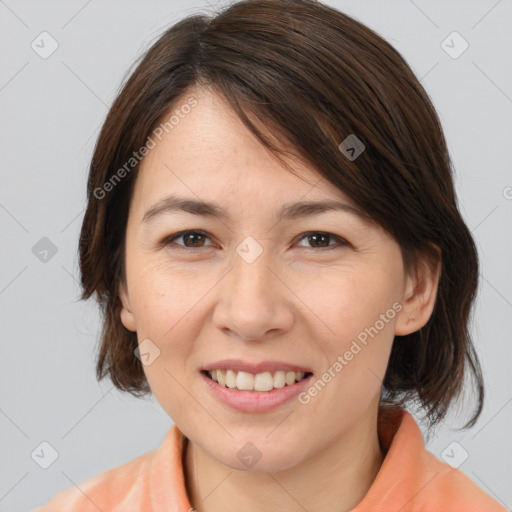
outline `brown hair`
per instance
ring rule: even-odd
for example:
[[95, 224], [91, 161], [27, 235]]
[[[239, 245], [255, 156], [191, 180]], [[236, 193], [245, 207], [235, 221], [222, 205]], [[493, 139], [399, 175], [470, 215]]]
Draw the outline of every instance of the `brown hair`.
[[[138, 164], [107, 190], [106, 184], [144, 144], [161, 119], [190, 88], [197, 84], [208, 86], [224, 96], [248, 128], [273, 152], [280, 152], [286, 143], [331, 183], [351, 197], [355, 203], [399, 242], [407, 272], [414, 270], [419, 256], [440, 260], [433, 244], [441, 249], [441, 272], [434, 311], [425, 327], [409, 335], [395, 336], [380, 402], [402, 406], [414, 401], [421, 404], [432, 427], [444, 418], [452, 401], [462, 395], [464, 377], [471, 377], [477, 393], [476, 411], [464, 428], [474, 425], [483, 408], [484, 390], [481, 370], [468, 327], [478, 283], [478, 259], [474, 241], [458, 210], [452, 177], [452, 165], [438, 116], [428, 96], [401, 55], [374, 31], [347, 15], [314, 0], [245, 0], [232, 5], [213, 16], [197, 15], [187, 17], [165, 31], [143, 56], [111, 107], [96, 144], [88, 180], [88, 203], [82, 227], [79, 248], [83, 300], [95, 293], [102, 308], [103, 326], [96, 370], [98, 380], [109, 374], [115, 386], [136, 396], [150, 392], [140, 360], [133, 355], [138, 343], [136, 334], [125, 329], [120, 320], [119, 284], [124, 281], [124, 242], [128, 211]], [[337, 146], [352, 133], [366, 146], [356, 160], [349, 159]], [[257, 127], [256, 119], [284, 144], [280, 149]]]

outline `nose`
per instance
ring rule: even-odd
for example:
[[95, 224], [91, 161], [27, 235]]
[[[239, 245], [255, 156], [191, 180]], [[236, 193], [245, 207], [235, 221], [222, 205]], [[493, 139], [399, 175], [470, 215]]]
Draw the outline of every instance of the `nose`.
[[245, 340], [262, 340], [278, 336], [290, 329], [293, 323], [293, 294], [288, 288], [282, 271], [277, 270], [268, 251], [264, 251], [253, 261], [248, 260], [238, 254], [234, 255], [232, 268], [221, 282], [217, 291], [219, 295], [213, 317], [214, 325], [229, 335]]

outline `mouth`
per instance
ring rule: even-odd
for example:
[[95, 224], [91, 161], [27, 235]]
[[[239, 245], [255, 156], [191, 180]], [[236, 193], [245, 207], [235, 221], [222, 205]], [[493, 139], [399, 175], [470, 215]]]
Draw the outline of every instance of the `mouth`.
[[241, 359], [225, 359], [213, 362], [199, 369], [203, 383], [206, 384], [205, 391], [217, 401], [233, 410], [244, 413], [269, 413], [292, 402], [308, 385], [312, 381], [313, 373], [310, 368], [289, 363], [285, 361], [272, 360], [262, 361], [257, 363], [245, 361]]
[[308, 378], [314, 374], [310, 371], [298, 371], [286, 370], [266, 371], [255, 373], [247, 371], [221, 368], [208, 370], [202, 369], [201, 373], [224, 388], [233, 389], [240, 391], [267, 392], [276, 390], [291, 386]]

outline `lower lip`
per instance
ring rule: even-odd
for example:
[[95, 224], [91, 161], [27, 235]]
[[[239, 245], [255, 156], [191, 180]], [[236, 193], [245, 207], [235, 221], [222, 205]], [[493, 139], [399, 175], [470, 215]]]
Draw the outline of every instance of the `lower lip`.
[[291, 385], [286, 385], [282, 388], [277, 388], [267, 392], [249, 391], [240, 391], [222, 386], [202, 372], [200, 372], [203, 379], [216, 398], [217, 398], [223, 403], [239, 411], [253, 413], [272, 411], [297, 396], [308, 384], [313, 374]]

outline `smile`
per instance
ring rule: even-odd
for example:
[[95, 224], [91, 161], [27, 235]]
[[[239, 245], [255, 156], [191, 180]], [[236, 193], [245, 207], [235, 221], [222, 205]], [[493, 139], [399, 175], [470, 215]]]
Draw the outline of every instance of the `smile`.
[[239, 371], [218, 369], [216, 370], [210, 370], [205, 372], [208, 377], [225, 388], [236, 389], [240, 391], [247, 391], [266, 392], [292, 385], [311, 375], [311, 372], [300, 372], [279, 370], [272, 373], [268, 371], [254, 374], [246, 371]]
[[[313, 376], [312, 372], [298, 372], [279, 370], [275, 371], [273, 375], [270, 371], [253, 374], [245, 371], [221, 370], [202, 370], [200, 374], [203, 382], [206, 386], [205, 391], [217, 401], [232, 409], [246, 413], [261, 413], [270, 412], [293, 401], [307, 386]], [[237, 382], [240, 387], [248, 387], [250, 383], [252, 389], [238, 389]], [[278, 386], [285, 382], [280, 388], [274, 386], [276, 377]], [[261, 391], [255, 390], [253, 386], [266, 389]], [[226, 386], [226, 381], [233, 386], [233, 387]]]

